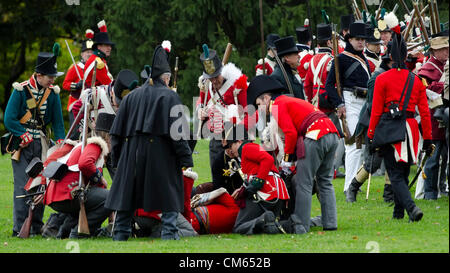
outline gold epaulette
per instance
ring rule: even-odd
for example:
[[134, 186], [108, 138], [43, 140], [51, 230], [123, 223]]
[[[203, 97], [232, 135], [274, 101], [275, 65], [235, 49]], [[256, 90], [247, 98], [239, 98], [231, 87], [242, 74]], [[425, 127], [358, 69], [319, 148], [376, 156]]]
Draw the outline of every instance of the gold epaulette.
[[105, 62], [104, 64], [103, 60], [99, 57], [96, 58], [97, 64], [97, 69], [103, 69], [105, 66]]

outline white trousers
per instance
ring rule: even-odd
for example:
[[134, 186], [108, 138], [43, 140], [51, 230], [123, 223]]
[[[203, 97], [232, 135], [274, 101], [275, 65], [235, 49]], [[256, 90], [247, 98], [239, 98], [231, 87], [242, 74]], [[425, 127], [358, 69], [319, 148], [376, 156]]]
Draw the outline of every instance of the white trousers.
[[[363, 163], [363, 155], [364, 145], [361, 150], [356, 148], [356, 143], [349, 145], [345, 144], [345, 178], [344, 191], [347, 190], [352, 180], [355, 176], [359, 168]], [[345, 103], [346, 111], [346, 118], [349, 130], [352, 135], [354, 134], [359, 118], [360, 112], [366, 100], [365, 98], [357, 98], [353, 93], [348, 91], [344, 91], [343, 94]]]

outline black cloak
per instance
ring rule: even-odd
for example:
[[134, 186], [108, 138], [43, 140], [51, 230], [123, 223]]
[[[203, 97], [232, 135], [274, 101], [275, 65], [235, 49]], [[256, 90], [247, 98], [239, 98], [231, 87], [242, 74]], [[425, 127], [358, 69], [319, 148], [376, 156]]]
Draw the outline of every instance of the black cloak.
[[165, 212], [172, 211], [182, 212], [184, 195], [183, 186], [182, 167], [193, 167], [192, 153], [187, 142], [189, 135], [188, 122], [182, 111], [182, 103], [177, 93], [169, 89], [159, 80], [155, 80], [154, 86], [148, 85], [138, 88], [125, 97], [121, 103], [116, 117], [110, 131], [112, 156], [113, 165], [118, 167], [104, 207], [114, 210], [128, 211], [142, 208], [146, 211], [161, 210]]

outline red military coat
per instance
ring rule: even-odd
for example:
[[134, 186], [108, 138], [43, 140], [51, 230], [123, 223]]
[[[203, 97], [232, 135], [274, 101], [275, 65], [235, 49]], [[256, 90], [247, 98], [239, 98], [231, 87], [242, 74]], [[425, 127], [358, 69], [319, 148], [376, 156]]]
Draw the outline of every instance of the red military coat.
[[104, 57], [100, 57], [97, 55], [102, 55], [102, 53], [97, 51], [94, 51], [94, 55], [93, 53], [88, 60], [85, 65], [84, 72], [85, 75], [88, 71], [88, 73], [86, 77], [85, 86], [86, 88], [90, 88], [92, 85], [92, 78], [94, 69], [90, 65], [95, 61], [97, 61], [97, 65], [96, 78], [95, 86], [104, 85], [109, 85], [113, 80], [113, 78], [109, 71], [106, 60]]
[[[410, 70], [404, 69], [399, 70], [395, 69], [391, 69], [377, 76], [375, 83], [372, 106], [370, 123], [367, 135], [371, 139], [373, 139], [375, 130], [381, 116], [384, 112], [388, 112], [388, 103], [394, 101], [398, 102], [408, 76]], [[407, 111], [414, 113], [417, 105], [418, 107], [421, 119], [423, 134], [423, 139], [431, 139], [431, 129], [430, 114], [425, 89], [419, 77], [416, 76], [408, 105]], [[398, 161], [408, 162], [408, 148], [410, 149], [414, 163], [417, 162], [419, 137], [419, 127], [415, 118], [407, 118], [407, 137], [404, 142], [394, 144], [396, 152], [395, 156]], [[401, 110], [403, 109], [403, 101], [398, 108]], [[409, 139], [410, 146], [407, 145]]]
[[77, 84], [80, 80], [80, 79], [77, 73], [77, 70], [82, 80], [84, 75], [84, 64], [80, 62], [75, 65], [77, 66], [71, 65], [67, 72], [66, 76], [63, 82], [63, 89], [69, 91], [70, 93], [68, 101], [67, 110], [70, 112], [74, 102], [79, 98], [81, 91], [81, 89], [75, 90], [74, 91], [73, 86]]
[[[271, 107], [270, 112], [277, 122], [285, 137], [285, 142], [284, 151], [285, 155], [292, 155], [296, 150], [296, 145], [299, 134], [300, 127], [305, 119], [311, 112], [320, 111], [318, 108], [303, 100], [283, 95], [276, 98]], [[329, 133], [338, 133], [338, 132], [335, 126], [329, 118], [320, 118], [311, 124], [306, 131], [305, 137], [316, 140]]]
[[319, 98], [314, 98], [318, 90], [320, 94], [326, 93], [325, 86], [326, 81], [328, 73], [330, 69], [331, 64], [331, 60], [333, 60], [331, 49], [327, 48], [319, 48], [319, 53], [313, 56], [310, 62], [308, 70], [304, 82], [304, 87], [305, 93], [308, 98], [308, 102], [312, 103], [314, 105], [324, 112], [329, 112], [335, 109], [325, 109], [319, 107]]
[[244, 143], [242, 148], [241, 161], [242, 172], [250, 178], [255, 176], [266, 181], [263, 186], [258, 192], [258, 193], [263, 199], [268, 201], [279, 198], [280, 200], [286, 200], [290, 198], [284, 181], [278, 176], [278, 172], [276, 166], [275, 167], [273, 157], [259, 145], [255, 143]]
[[[69, 200], [72, 200], [71, 191], [79, 185], [79, 176], [81, 171], [86, 182], [94, 175], [98, 168], [102, 172], [103, 159], [106, 154], [108, 154], [108, 148], [105, 141], [98, 137], [93, 137], [88, 139], [87, 144], [82, 153], [81, 150], [81, 144], [76, 145], [65, 157], [68, 157], [65, 161], [69, 168], [68, 171], [61, 181], [56, 181], [50, 180], [44, 197], [44, 204], [48, 205], [54, 202]], [[98, 187], [106, 188], [106, 186], [102, 184], [97, 184]]]

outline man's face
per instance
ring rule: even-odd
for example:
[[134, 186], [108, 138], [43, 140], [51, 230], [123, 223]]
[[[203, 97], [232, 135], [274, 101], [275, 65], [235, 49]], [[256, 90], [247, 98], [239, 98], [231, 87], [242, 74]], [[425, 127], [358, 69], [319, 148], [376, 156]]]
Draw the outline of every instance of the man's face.
[[236, 158], [239, 157], [238, 149], [242, 143], [242, 141], [238, 141], [233, 143], [229, 145], [225, 145], [227, 144], [226, 140], [222, 140], [222, 144], [225, 149], [225, 152], [228, 156], [232, 158]]
[[372, 52], [377, 53], [377, 54], [381, 52], [381, 45], [379, 44], [375, 44], [367, 43], [366, 45], [368, 50], [370, 50]]
[[109, 57], [111, 53], [112, 47], [111, 45], [102, 44], [98, 44], [100, 45], [97, 45], [97, 48], [101, 51], [107, 56], [105, 57]]
[[260, 96], [256, 99], [256, 104], [258, 109], [261, 108], [265, 109], [266, 113], [270, 112], [268, 110], [271, 98], [269, 95], [265, 94], [264, 94]]
[[55, 82], [56, 77], [54, 76], [50, 76], [41, 74], [37, 74], [36, 78], [38, 82], [43, 88], [47, 88]]
[[93, 50], [89, 49], [84, 51], [81, 53], [81, 55], [83, 62], [86, 62], [90, 57], [93, 53]]
[[299, 66], [300, 62], [300, 55], [299, 57], [298, 53], [293, 53], [283, 56], [284, 62], [288, 64], [292, 69], [296, 69]]
[[222, 75], [218, 75], [217, 77], [211, 78], [210, 79], [211, 82], [214, 90], [219, 90], [222, 86], [224, 82], [224, 79]]
[[384, 31], [380, 32], [381, 36], [381, 40], [382, 40], [385, 46], [387, 46], [388, 42], [390, 41], [392, 37], [392, 33], [389, 31]]
[[353, 47], [355, 51], [362, 51], [364, 49], [365, 43], [365, 39], [361, 38], [358, 38], [354, 37], [356, 38], [351, 38], [350, 37], [349, 42]]
[[446, 47], [444, 48], [433, 50], [433, 54], [437, 60], [438, 59], [440, 62], [445, 63], [449, 58], [449, 47]]

